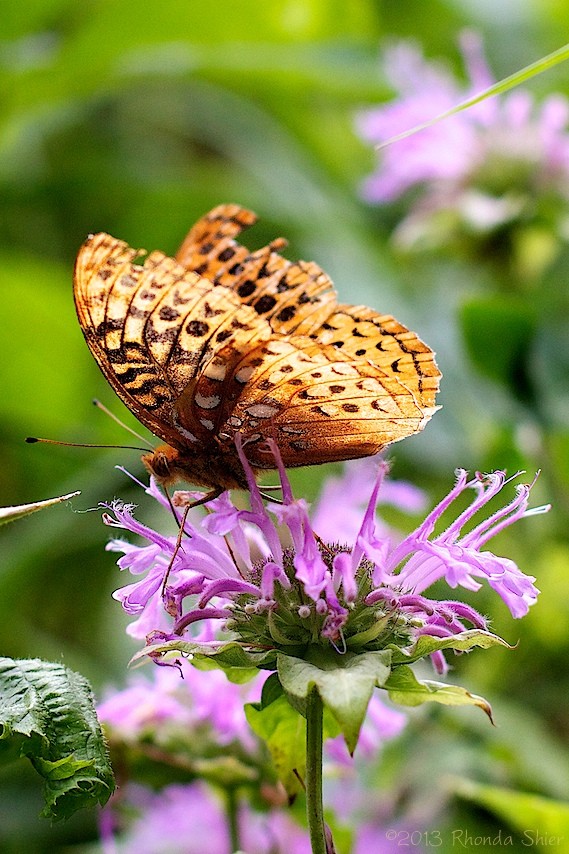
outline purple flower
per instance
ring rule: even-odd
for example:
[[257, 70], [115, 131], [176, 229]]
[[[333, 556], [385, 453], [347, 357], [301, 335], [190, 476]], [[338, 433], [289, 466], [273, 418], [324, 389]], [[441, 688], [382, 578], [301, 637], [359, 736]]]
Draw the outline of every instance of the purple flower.
[[[128, 786], [121, 799], [128, 805], [128, 828], [115, 840], [107, 828], [104, 841], [108, 852], [116, 850], [115, 841], [123, 854], [157, 854], [161, 852], [172, 854], [224, 854], [231, 850], [227, 820], [222, 799], [214, 794], [213, 790], [200, 782], [186, 784], [172, 784], [157, 794], [138, 786]], [[242, 846], [250, 854], [264, 854], [269, 850], [275, 854], [310, 854], [311, 848], [306, 831], [298, 826], [286, 811], [273, 809], [269, 812], [257, 812], [245, 805], [239, 810], [238, 824]], [[139, 814], [132, 820], [133, 809]]]
[[[489, 540], [506, 527], [526, 516], [545, 511], [546, 507], [527, 509], [531, 485], [519, 485], [513, 498], [484, 519], [482, 513], [509, 482], [503, 472], [469, 478], [464, 470], [458, 473], [456, 485], [415, 530], [402, 539], [394, 540], [375, 520], [386, 473], [386, 463], [379, 463], [363, 517], [350, 542], [326, 542], [311, 522], [305, 502], [294, 498], [275, 443], [270, 442], [281, 480], [282, 504], [264, 503], [241, 446], [237, 446], [250, 483], [250, 509], [237, 509], [227, 494], [209, 503], [207, 517], [187, 519], [181, 546], [135, 521], [131, 507], [112, 504], [104, 516], [106, 523], [141, 535], [148, 544], [138, 548], [115, 540], [109, 548], [125, 552], [118, 564], [144, 577], [114, 593], [127, 612], [137, 618], [132, 634], [150, 631], [150, 641], [188, 636], [214, 647], [219, 646], [219, 629], [251, 651], [279, 650], [297, 655], [312, 645], [332, 646], [339, 651], [379, 650], [392, 643], [406, 650], [423, 634], [442, 639], [471, 628], [486, 629], [486, 620], [472, 607], [454, 599], [429, 599], [424, 592], [442, 578], [450, 587], [476, 591], [485, 582], [504, 600], [514, 617], [522, 617], [538, 597], [533, 577], [524, 574], [513, 562], [484, 549]], [[438, 531], [443, 514], [452, 514], [457, 499], [472, 492], [471, 501], [444, 530]], [[432, 659], [439, 670], [444, 670], [444, 659], [440, 653]], [[326, 514], [321, 502], [317, 512], [323, 520]]]
[[[484, 233], [511, 221], [536, 217], [536, 202], [543, 198], [542, 218], [552, 209], [549, 200], [552, 195], [565, 204], [569, 196], [569, 101], [562, 95], [551, 95], [538, 106], [529, 92], [519, 88], [506, 95], [491, 98], [380, 150], [376, 171], [363, 183], [362, 194], [369, 203], [390, 203], [413, 188], [415, 195], [410, 214], [399, 226], [396, 237], [402, 246], [447, 241], [449, 229], [460, 223], [472, 233]], [[384, 70], [396, 93], [394, 101], [361, 112], [356, 121], [359, 134], [367, 142], [378, 145], [443, 113], [490, 86], [494, 81], [483, 54], [481, 42], [476, 34], [467, 31], [461, 38], [462, 53], [469, 79], [465, 87], [448, 71], [425, 59], [417, 47], [409, 43], [400, 43], [385, 52]], [[562, 223], [559, 217], [556, 230], [562, 237]]]
[[120, 842], [120, 850], [126, 854], [133, 851], [137, 854], [155, 854], [162, 851], [171, 854], [202, 854], [206, 847], [213, 854], [224, 854], [230, 849], [228, 828], [222, 804], [202, 782], [196, 782], [185, 785], [175, 784], [167, 787], [157, 795], [141, 787], [128, 787], [128, 807], [136, 809], [139, 815]]
[[108, 727], [113, 739], [133, 743], [158, 729], [163, 735], [169, 726], [175, 732], [200, 730], [202, 744], [207, 730], [210, 747], [212, 742], [220, 746], [239, 741], [249, 752], [256, 744], [246, 719], [243, 706], [245, 702], [255, 702], [261, 697], [261, 679], [243, 686], [230, 682], [220, 670], [204, 672], [197, 670], [185, 659], [180, 662], [181, 673], [175, 668], [153, 668], [151, 678], [137, 674], [130, 679], [127, 687], [121, 690], [109, 690], [97, 709], [99, 719]]

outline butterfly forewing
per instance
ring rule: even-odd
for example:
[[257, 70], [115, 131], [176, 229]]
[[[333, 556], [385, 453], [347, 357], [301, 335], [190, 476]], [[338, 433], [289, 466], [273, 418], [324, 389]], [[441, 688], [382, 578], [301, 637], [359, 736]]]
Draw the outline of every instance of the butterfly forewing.
[[231, 292], [224, 288], [212, 289], [211, 283], [188, 271], [159, 251], [147, 256], [143, 267], [132, 262], [140, 253], [108, 235], [100, 234], [92, 237], [84, 244], [77, 259], [75, 279], [75, 297], [78, 315], [90, 348], [107, 378], [117, 393], [145, 426], [175, 447], [184, 447], [189, 442], [211, 440], [210, 416], [205, 426], [197, 417], [191, 424], [188, 418], [182, 430], [176, 419], [176, 404], [219, 350], [227, 353], [227, 341], [245, 349], [254, 341], [271, 334], [270, 328], [249, 306], [243, 306]]
[[189, 232], [176, 257], [188, 269], [196, 271], [216, 284], [231, 288], [243, 303], [253, 306], [257, 314], [268, 321], [274, 331], [283, 334], [310, 334], [317, 330], [333, 308], [337, 306], [336, 295], [330, 278], [316, 263], [303, 261], [291, 262], [276, 251], [286, 245], [286, 241], [279, 239], [253, 253], [233, 239], [243, 230], [255, 223], [256, 215], [235, 205], [221, 205], [202, 218]]

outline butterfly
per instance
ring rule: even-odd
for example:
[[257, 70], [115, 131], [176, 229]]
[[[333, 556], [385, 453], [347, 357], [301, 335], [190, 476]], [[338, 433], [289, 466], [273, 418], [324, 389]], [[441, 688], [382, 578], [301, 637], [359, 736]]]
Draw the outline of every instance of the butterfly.
[[257, 220], [254, 213], [234, 204], [223, 204], [206, 214], [192, 227], [174, 259], [156, 250], [147, 255], [104, 233], [89, 236], [77, 255], [74, 277], [74, 293], [78, 318], [90, 350], [113, 389], [143, 425], [167, 444], [142, 457], [146, 467], [164, 486], [181, 479], [217, 493], [230, 488], [248, 488], [235, 443], [239, 434], [254, 474], [276, 466], [266, 438], [274, 438], [287, 468], [374, 455], [388, 444], [420, 431], [434, 412], [440, 374], [430, 348], [394, 318], [364, 307], [339, 304], [330, 278], [313, 262], [289, 261], [279, 253], [287, 244], [281, 237], [253, 253], [234, 239]]

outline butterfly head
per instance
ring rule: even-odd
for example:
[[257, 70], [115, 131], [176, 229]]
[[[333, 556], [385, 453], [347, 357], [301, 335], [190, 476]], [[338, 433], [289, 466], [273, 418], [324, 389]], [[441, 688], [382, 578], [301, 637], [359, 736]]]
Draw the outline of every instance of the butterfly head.
[[168, 445], [161, 445], [152, 452], [142, 456], [142, 461], [149, 472], [155, 478], [157, 482], [164, 485], [168, 485], [179, 479], [183, 478], [179, 470], [179, 451]]
[[142, 461], [148, 471], [160, 485], [168, 486], [180, 481], [186, 481], [197, 486], [223, 490], [236, 488], [241, 489], [248, 489], [246, 478], [235, 453], [223, 453], [217, 446], [211, 449], [200, 449], [200, 453], [179, 450], [164, 443], [151, 452], [142, 456]]

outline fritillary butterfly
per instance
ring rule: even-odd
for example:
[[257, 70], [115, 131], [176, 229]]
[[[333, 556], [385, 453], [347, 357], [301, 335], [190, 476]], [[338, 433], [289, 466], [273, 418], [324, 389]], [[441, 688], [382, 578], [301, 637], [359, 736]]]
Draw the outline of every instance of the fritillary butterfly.
[[379, 314], [366, 307], [339, 304], [330, 279], [314, 262], [288, 261], [278, 253], [287, 244], [282, 238], [252, 253], [234, 238], [257, 220], [253, 212], [226, 203], [206, 214], [190, 231], [174, 259], [156, 250], [145, 257], [143, 265], [134, 262], [142, 253], [105, 233], [90, 236], [78, 253], [74, 284], [77, 313], [87, 342], [104, 375], [125, 404], [147, 428], [167, 443], [142, 459], [161, 484], [181, 479], [216, 491], [247, 486], [234, 442], [239, 433], [254, 471], [274, 468], [274, 459], [264, 439], [271, 437], [277, 442], [285, 466], [298, 466], [364, 457], [422, 429], [434, 411], [440, 373], [428, 346], [391, 316]]

